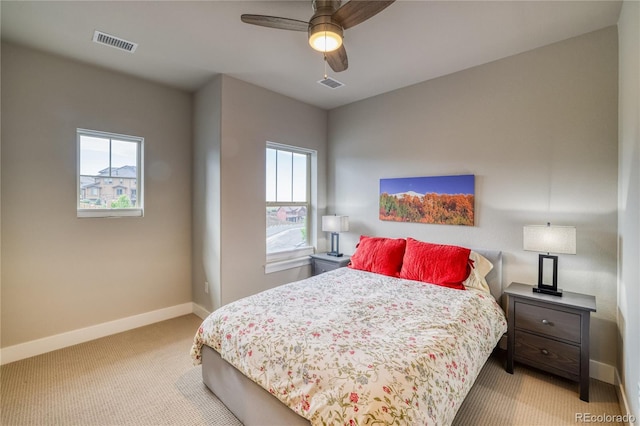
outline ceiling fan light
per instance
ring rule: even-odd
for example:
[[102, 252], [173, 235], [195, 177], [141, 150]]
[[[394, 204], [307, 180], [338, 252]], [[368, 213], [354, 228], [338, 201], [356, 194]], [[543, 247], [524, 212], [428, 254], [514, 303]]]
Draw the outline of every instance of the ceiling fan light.
[[333, 26], [325, 25], [317, 25], [310, 31], [309, 42], [310, 46], [314, 49], [321, 52], [330, 52], [336, 50], [342, 46], [342, 34], [336, 31]]

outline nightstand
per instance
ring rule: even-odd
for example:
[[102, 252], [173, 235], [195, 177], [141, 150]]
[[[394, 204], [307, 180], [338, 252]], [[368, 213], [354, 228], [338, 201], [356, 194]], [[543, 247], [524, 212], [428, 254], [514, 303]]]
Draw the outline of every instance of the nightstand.
[[312, 275], [318, 275], [322, 273], [342, 267], [347, 266], [350, 260], [350, 256], [346, 255], [339, 257], [327, 255], [326, 253], [321, 253], [317, 254], [310, 255], [312, 264]]
[[508, 324], [507, 359], [506, 372], [513, 373], [514, 360], [568, 379], [579, 382], [580, 399], [589, 402], [589, 343], [590, 313], [596, 311], [596, 301], [594, 296], [564, 291], [562, 297], [532, 292], [532, 286], [519, 283], [513, 283], [504, 291], [508, 296]]

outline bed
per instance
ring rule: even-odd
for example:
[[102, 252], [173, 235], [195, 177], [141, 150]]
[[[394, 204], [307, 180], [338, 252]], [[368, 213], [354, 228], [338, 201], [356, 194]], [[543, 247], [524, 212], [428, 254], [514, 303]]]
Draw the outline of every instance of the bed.
[[484, 364], [506, 330], [506, 319], [498, 303], [502, 293], [502, 257], [499, 251], [473, 250], [494, 265], [485, 278], [489, 291], [470, 288], [466, 291], [359, 269], [342, 268], [266, 291], [223, 306], [205, 319], [197, 331], [191, 353], [195, 364], [202, 363], [203, 381], [244, 425], [403, 424], [450, 424]]

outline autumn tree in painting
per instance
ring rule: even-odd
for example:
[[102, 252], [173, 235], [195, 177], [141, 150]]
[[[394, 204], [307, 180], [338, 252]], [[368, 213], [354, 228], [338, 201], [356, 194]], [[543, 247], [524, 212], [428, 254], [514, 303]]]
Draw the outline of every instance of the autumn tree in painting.
[[428, 193], [423, 196], [405, 194], [400, 197], [383, 192], [380, 196], [380, 207], [379, 216], [381, 220], [391, 221], [439, 224], [463, 225], [474, 226], [474, 194], [446, 194]]

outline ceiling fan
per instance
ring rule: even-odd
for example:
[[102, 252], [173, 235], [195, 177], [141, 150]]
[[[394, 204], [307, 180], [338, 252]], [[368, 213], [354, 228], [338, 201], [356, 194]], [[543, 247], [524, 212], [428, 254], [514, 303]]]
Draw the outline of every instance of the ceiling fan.
[[351, 0], [341, 6], [341, 0], [312, 0], [314, 13], [308, 22], [294, 19], [261, 15], [245, 14], [241, 15], [242, 22], [255, 25], [294, 31], [308, 31], [309, 43], [312, 48], [325, 54], [326, 61], [335, 72], [340, 72], [348, 69], [348, 60], [345, 48], [343, 44], [343, 31], [361, 23], [374, 16], [392, 4], [396, 0]]

